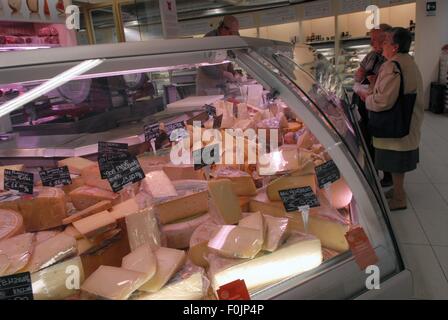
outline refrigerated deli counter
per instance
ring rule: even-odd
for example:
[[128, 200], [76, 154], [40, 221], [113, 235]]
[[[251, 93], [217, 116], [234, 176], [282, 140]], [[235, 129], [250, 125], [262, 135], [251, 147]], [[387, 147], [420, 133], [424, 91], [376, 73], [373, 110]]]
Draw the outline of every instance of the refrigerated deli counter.
[[[236, 82], [209, 89], [209, 96], [191, 96], [165, 105], [163, 109], [104, 132], [73, 134], [62, 131], [58, 134], [6, 132], [0, 143], [1, 180], [0, 207], [0, 277], [30, 273], [33, 299], [123, 299], [146, 300], [169, 299], [225, 299], [222, 289], [241, 280], [252, 299], [335, 299], [404, 298], [412, 295], [412, 277], [404, 265], [388, 217], [388, 212], [375, 172], [356, 124], [356, 117], [335, 74], [314, 68], [304, 69], [295, 59], [290, 44], [266, 40], [232, 37], [172, 40], [48, 49], [44, 51], [3, 53], [0, 57], [0, 86], [33, 84], [35, 88], [1, 104], [2, 117], [63, 84], [92, 79], [208, 68], [217, 68], [226, 63], [233, 63], [239, 72]], [[380, 286], [368, 286], [371, 269], [362, 260], [375, 264]], [[361, 244], [352, 241], [350, 234], [360, 231], [365, 236]], [[80, 285], [66, 286], [68, 276]], [[210, 161], [204, 160], [207, 148]]]

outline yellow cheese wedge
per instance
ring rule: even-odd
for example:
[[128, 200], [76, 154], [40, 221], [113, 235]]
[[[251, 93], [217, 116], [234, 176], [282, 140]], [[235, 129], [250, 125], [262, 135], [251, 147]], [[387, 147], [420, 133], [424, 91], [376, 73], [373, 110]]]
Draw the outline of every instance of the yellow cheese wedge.
[[[8, 257], [8, 264], [7, 269], [3, 271], [3, 275], [13, 274], [24, 268], [27, 265], [34, 250], [34, 245], [35, 235], [31, 233], [25, 233], [6, 239], [0, 241], [0, 255]], [[4, 264], [6, 264], [6, 259], [4, 258]]]
[[316, 193], [316, 180], [315, 175], [309, 175], [305, 176], [284, 176], [277, 179], [272, 182], [268, 185], [266, 190], [268, 196], [270, 200], [277, 201], [281, 200], [280, 194], [279, 196], [279, 191], [288, 189], [299, 188], [303, 187], [310, 186], [314, 193]]
[[95, 165], [92, 165], [82, 169], [81, 173], [81, 177], [83, 178], [85, 184], [89, 186], [101, 189], [112, 192], [113, 191], [107, 179], [101, 179], [101, 175], [100, 173], [98, 164], [93, 164]]
[[244, 218], [239, 221], [238, 226], [257, 230], [259, 231], [261, 242], [264, 243], [264, 240], [266, 232], [266, 225], [263, 218], [262, 214], [259, 212], [255, 212], [253, 213], [243, 213]]
[[24, 233], [25, 229], [24, 228], [23, 220], [22, 216], [18, 213], [14, 211], [10, 210], [4, 210], [0, 209], [0, 240], [9, 238], [21, 233]]
[[160, 290], [184, 264], [186, 256], [184, 251], [170, 248], [160, 247], [155, 253], [157, 260], [157, 271], [153, 278], [140, 287], [139, 290], [152, 293]]
[[189, 259], [196, 265], [206, 268], [208, 267], [208, 262], [206, 259], [206, 257], [209, 252], [208, 248], [208, 244], [209, 240], [213, 238], [220, 229], [220, 226], [211, 222], [207, 222], [196, 228], [190, 238], [190, 242], [188, 254]]
[[58, 161], [58, 167], [67, 166], [71, 174], [73, 174], [80, 175], [83, 169], [84, 169], [91, 166], [96, 164], [96, 162], [80, 157], [71, 157]]
[[138, 202], [136, 198], [132, 198], [118, 204], [114, 205], [110, 211], [110, 214], [115, 218], [113, 219], [118, 220], [137, 212], [140, 211], [140, 207]]
[[84, 281], [84, 273], [81, 259], [79, 256], [71, 259], [64, 261], [32, 274], [31, 275], [33, 294], [35, 300], [62, 300], [78, 292], [81, 285]]
[[223, 222], [223, 224], [237, 224], [241, 217], [241, 210], [240, 206], [239, 201], [232, 189], [232, 182], [228, 179], [220, 179], [218, 180], [213, 180], [208, 182], [209, 192], [211, 196], [213, 206], [212, 210]]
[[85, 296], [102, 299], [121, 300], [126, 300], [142, 283], [145, 276], [142, 273], [120, 268], [102, 265], [96, 271], [85, 280], [81, 287], [81, 291]]
[[111, 201], [107, 200], [103, 200], [87, 208], [76, 213], [71, 215], [63, 220], [63, 223], [66, 224], [66, 225], [81, 219], [100, 212], [111, 209], [112, 205]]
[[118, 195], [110, 191], [108, 191], [94, 187], [88, 186], [82, 186], [72, 191], [69, 195], [73, 204], [77, 210], [81, 211], [86, 209], [104, 200], [111, 201], [113, 205], [119, 201]]
[[274, 252], [280, 246], [281, 246], [286, 239], [288, 234], [288, 225], [289, 219], [285, 218], [274, 217], [269, 215], [264, 215], [263, 217], [267, 228], [266, 233], [265, 241], [263, 245], [263, 249], [270, 252]]
[[107, 211], [103, 211], [74, 222], [73, 227], [81, 233], [85, 237], [90, 240], [100, 234], [113, 229], [117, 227], [116, 221], [111, 214]]
[[263, 238], [259, 230], [242, 227], [238, 226], [226, 225], [221, 227], [219, 231], [208, 243], [208, 249], [224, 257], [233, 258], [253, 258], [258, 254], [262, 247], [263, 243]]
[[249, 174], [243, 171], [234, 169], [235, 168], [224, 168], [216, 170], [212, 175], [217, 179], [227, 179], [231, 180], [232, 184], [232, 188], [234, 192], [237, 196], [251, 196], [255, 195], [257, 190], [253, 178]]
[[153, 252], [151, 246], [147, 244], [144, 244], [133, 251], [127, 255], [122, 259], [122, 268], [134, 271], [139, 272], [145, 275], [143, 282], [144, 284], [148, 281], [153, 278], [157, 271], [157, 260], [156, 256]]
[[164, 225], [160, 228], [163, 235], [167, 239], [167, 248], [183, 249], [188, 248], [190, 243], [190, 239], [193, 233], [196, 228], [210, 220], [211, 220], [211, 216], [208, 214], [201, 214], [200, 216], [189, 218], [185, 221]]

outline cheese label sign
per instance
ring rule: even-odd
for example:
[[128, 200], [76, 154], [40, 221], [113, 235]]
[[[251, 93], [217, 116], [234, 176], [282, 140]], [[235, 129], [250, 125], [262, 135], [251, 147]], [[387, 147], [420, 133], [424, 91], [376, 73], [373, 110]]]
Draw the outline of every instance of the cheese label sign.
[[361, 270], [365, 270], [369, 265], [374, 265], [378, 262], [378, 258], [363, 228], [358, 226], [351, 229], [347, 232], [345, 236], [349, 245], [351, 251], [354, 257], [356, 262]]
[[123, 187], [131, 183], [135, 183], [145, 178], [145, 175], [140, 165], [140, 164], [135, 156], [129, 156], [128, 158], [122, 161], [114, 163], [112, 169], [105, 172], [105, 174], [113, 190], [113, 192], [117, 192], [123, 189]]
[[41, 178], [43, 186], [53, 187], [56, 186], [64, 185], [68, 185], [72, 184], [72, 182], [69, 170], [67, 166], [62, 166], [64, 167], [61, 167], [45, 170], [40, 171], [39, 174]]
[[282, 190], [278, 191], [281, 198], [286, 211], [291, 212], [298, 211], [299, 207], [303, 207], [307, 206], [310, 208], [321, 206], [318, 199], [309, 185], [305, 187], [297, 188]]
[[177, 122], [166, 124], [165, 128], [166, 130], [166, 132], [169, 136], [171, 133], [171, 132], [177, 129], [181, 129], [185, 128], [185, 125], [184, 121], [179, 121], [181, 122]]
[[244, 280], [239, 279], [222, 286], [217, 290], [217, 295], [218, 293], [219, 300], [251, 300], [250, 297], [247, 287]]
[[26, 273], [21, 273], [0, 277], [0, 300], [34, 300], [32, 288], [32, 284], [31, 277], [29, 272], [24, 272]]
[[149, 124], [144, 126], [144, 134], [145, 140], [146, 142], [150, 142], [152, 139], [156, 139], [160, 134], [159, 124], [157, 123], [155, 124]]
[[329, 161], [316, 167], [315, 170], [318, 182], [319, 188], [323, 189], [327, 184], [332, 183], [340, 179], [341, 178], [339, 170], [333, 160]]
[[98, 152], [99, 154], [108, 153], [120, 153], [122, 152], [127, 153], [128, 151], [128, 144], [126, 143], [121, 143], [109, 142], [99, 141], [98, 144]]
[[102, 179], [106, 179], [107, 177], [105, 172], [109, 171], [113, 169], [113, 165], [127, 159], [130, 155], [128, 152], [117, 152], [115, 153], [100, 153], [98, 157], [98, 162], [100, 173]]
[[23, 193], [29, 194], [33, 194], [34, 180], [34, 175], [31, 173], [6, 169], [4, 171], [4, 190], [14, 190]]

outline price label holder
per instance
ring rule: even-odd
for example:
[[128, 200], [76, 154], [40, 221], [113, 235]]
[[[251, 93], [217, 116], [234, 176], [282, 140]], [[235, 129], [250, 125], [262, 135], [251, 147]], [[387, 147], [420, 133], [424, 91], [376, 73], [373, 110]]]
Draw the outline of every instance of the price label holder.
[[308, 233], [308, 228], [309, 216], [310, 208], [321, 206], [318, 199], [310, 186], [305, 186], [307, 187], [288, 189], [278, 191], [286, 211], [289, 212], [293, 212], [300, 211], [303, 219], [305, 233]]
[[217, 291], [218, 296], [219, 300], [251, 300], [250, 297], [247, 287], [244, 280], [239, 279], [234, 281], [220, 287]]
[[23, 193], [32, 195], [34, 186], [34, 175], [31, 173], [6, 169], [4, 171], [4, 190], [11, 190]]
[[330, 160], [323, 164], [316, 167], [315, 170], [318, 182], [319, 188], [322, 189], [328, 184], [329, 184], [333, 183], [341, 178], [339, 170], [333, 160]]
[[24, 272], [26, 273], [21, 273], [0, 277], [0, 300], [34, 300], [32, 288], [32, 284], [31, 277], [29, 272]]
[[72, 182], [69, 170], [67, 166], [63, 166], [63, 167], [54, 168], [54, 169], [43, 170], [39, 171], [39, 175], [40, 175], [42, 181], [42, 185], [45, 186], [52, 187], [64, 185], [68, 185], [72, 184]]
[[374, 265], [378, 262], [378, 258], [364, 230], [361, 226], [356, 226], [348, 231], [345, 236], [349, 245], [351, 251], [354, 257], [356, 262], [361, 270], [365, 270], [369, 265]]
[[123, 189], [126, 185], [134, 183], [144, 179], [145, 175], [136, 157], [134, 156], [129, 156], [128, 158], [113, 164], [113, 168], [105, 173], [106, 177], [111, 185], [113, 192], [117, 192]]

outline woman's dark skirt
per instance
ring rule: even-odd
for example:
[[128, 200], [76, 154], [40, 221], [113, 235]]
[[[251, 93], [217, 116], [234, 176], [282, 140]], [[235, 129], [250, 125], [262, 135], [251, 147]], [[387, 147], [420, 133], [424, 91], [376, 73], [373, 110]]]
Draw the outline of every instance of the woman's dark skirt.
[[380, 149], [375, 149], [375, 166], [377, 170], [394, 173], [403, 173], [412, 171], [416, 169], [419, 162], [419, 149], [414, 150], [410, 151], [396, 151]]

